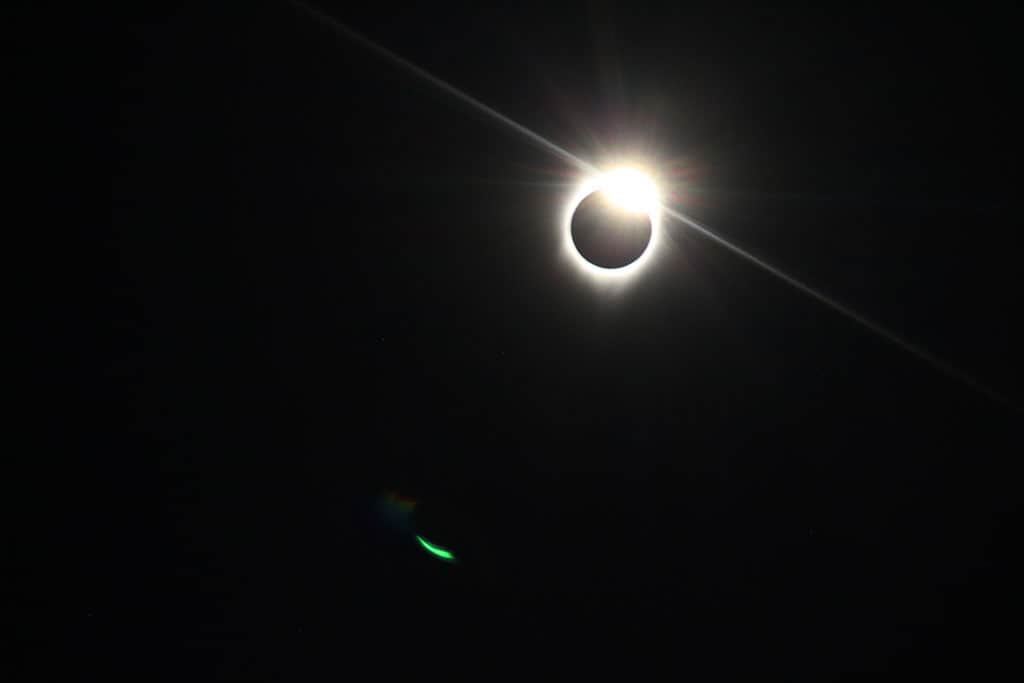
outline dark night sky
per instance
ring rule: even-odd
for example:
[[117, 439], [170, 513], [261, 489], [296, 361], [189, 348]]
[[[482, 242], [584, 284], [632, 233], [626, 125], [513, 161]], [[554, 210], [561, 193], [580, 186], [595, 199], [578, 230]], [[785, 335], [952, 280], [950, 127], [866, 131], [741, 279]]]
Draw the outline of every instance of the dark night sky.
[[[103, 126], [102, 153], [112, 164], [112, 212], [85, 240], [101, 248], [87, 279], [58, 288], [58, 313], [43, 350], [53, 357], [52, 452], [68, 459], [47, 489], [60, 502], [46, 512], [70, 558], [50, 567], [63, 661], [84, 672], [111, 666], [153, 679], [320, 680], [425, 670], [532, 671], [559, 664], [572, 677], [663, 665], [703, 681], [770, 675], [821, 681], [866, 673], [912, 678], [930, 670], [975, 675], [1011, 664], [1020, 633], [1018, 470], [1021, 414], [994, 403], [691, 230], [671, 224], [659, 258], [614, 296], [594, 287], [561, 259], [559, 224], [575, 170], [555, 156], [334, 32], [286, 1], [127, 11], [107, 27], [111, 57], [92, 79], [113, 84], [112, 92], [79, 83], [76, 96]], [[1018, 403], [1024, 402], [1021, 295], [1016, 29], [1010, 14], [967, 7], [899, 14], [864, 10], [798, 11], [603, 2], [527, 7], [349, 5], [323, 1], [323, 11], [585, 159], [641, 150], [660, 168], [676, 168], [681, 208], [727, 238], [940, 356]], [[438, 563], [382, 521], [379, 500], [391, 488], [418, 500], [414, 526], [460, 556], [457, 565]]]

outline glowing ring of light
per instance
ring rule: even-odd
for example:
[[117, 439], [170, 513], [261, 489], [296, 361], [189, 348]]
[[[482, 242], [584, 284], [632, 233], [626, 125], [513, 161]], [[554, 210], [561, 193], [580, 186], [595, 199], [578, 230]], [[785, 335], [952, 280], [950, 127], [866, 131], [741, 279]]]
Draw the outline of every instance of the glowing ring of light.
[[[565, 206], [562, 222], [562, 247], [564, 257], [575, 265], [579, 272], [597, 282], [608, 283], [619, 282], [635, 275], [651, 261], [662, 238], [660, 201], [655, 183], [640, 170], [628, 166], [617, 167], [610, 171], [597, 173], [584, 177], [574, 189]], [[631, 183], [643, 182], [650, 186], [649, 195], [642, 200], [651, 223], [651, 238], [645, 249], [637, 259], [621, 267], [607, 268], [592, 263], [583, 257], [574, 244], [571, 233], [572, 218], [579, 204], [594, 191], [605, 190], [613, 197], [621, 196], [621, 185], [624, 180]], [[632, 208], [639, 209], [640, 205], [634, 204]]]

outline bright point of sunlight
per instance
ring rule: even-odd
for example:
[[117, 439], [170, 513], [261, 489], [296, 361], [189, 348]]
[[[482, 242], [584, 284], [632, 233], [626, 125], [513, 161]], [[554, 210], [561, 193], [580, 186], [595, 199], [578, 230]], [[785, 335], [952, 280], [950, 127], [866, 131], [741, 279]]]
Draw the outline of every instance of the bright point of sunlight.
[[628, 211], [650, 213], [657, 207], [659, 200], [657, 189], [653, 180], [643, 172], [633, 168], [623, 167], [612, 170], [603, 177], [601, 184], [603, 190], [614, 204]]

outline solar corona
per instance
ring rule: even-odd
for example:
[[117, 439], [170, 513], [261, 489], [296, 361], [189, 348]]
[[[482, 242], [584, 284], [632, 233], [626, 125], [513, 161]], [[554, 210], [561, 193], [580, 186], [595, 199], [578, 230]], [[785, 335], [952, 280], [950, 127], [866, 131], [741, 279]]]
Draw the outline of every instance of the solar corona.
[[563, 217], [563, 248], [567, 257], [585, 274], [596, 279], [617, 279], [635, 274], [650, 258], [652, 250], [657, 246], [660, 229], [660, 201], [657, 188], [652, 178], [642, 170], [633, 166], [617, 166], [608, 171], [586, 175], [574, 190], [567, 203]]

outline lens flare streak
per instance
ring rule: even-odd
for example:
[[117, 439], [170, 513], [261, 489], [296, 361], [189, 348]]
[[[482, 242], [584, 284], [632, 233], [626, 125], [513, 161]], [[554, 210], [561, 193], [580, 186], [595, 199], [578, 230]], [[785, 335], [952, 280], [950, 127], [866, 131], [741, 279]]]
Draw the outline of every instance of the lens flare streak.
[[[784, 272], [727, 240], [683, 213], [669, 207], [657, 206], [654, 213], [669, 216], [793, 287], [913, 355], [947, 376], [960, 382], [992, 400], [1017, 412], [1024, 412], [1024, 407], [917, 345], [905, 340], [901, 336]], [[572, 165], [592, 179], [599, 172], [596, 167], [440, 78], [360, 34], [301, 0], [289, 1], [342, 36], [356, 43], [499, 123]], [[614, 269], [581, 266], [584, 272], [594, 277], [619, 279], [634, 272], [650, 259], [648, 255], [655, 251], [655, 242], [662, 230], [656, 225], [651, 242], [643, 256], [624, 268]], [[562, 222], [567, 226], [578, 201], [595, 188], [592, 180], [578, 188], [569, 202], [568, 214]], [[563, 244], [572, 250], [571, 239], [566, 228]], [[431, 547], [423, 539], [418, 538], [423, 546], [432, 552]], [[585, 263], [583, 258], [575, 258], [576, 263]]]
[[436, 557], [444, 561], [453, 562], [455, 561], [455, 556], [447, 550], [431, 543], [417, 534], [416, 539], [423, 548]]

